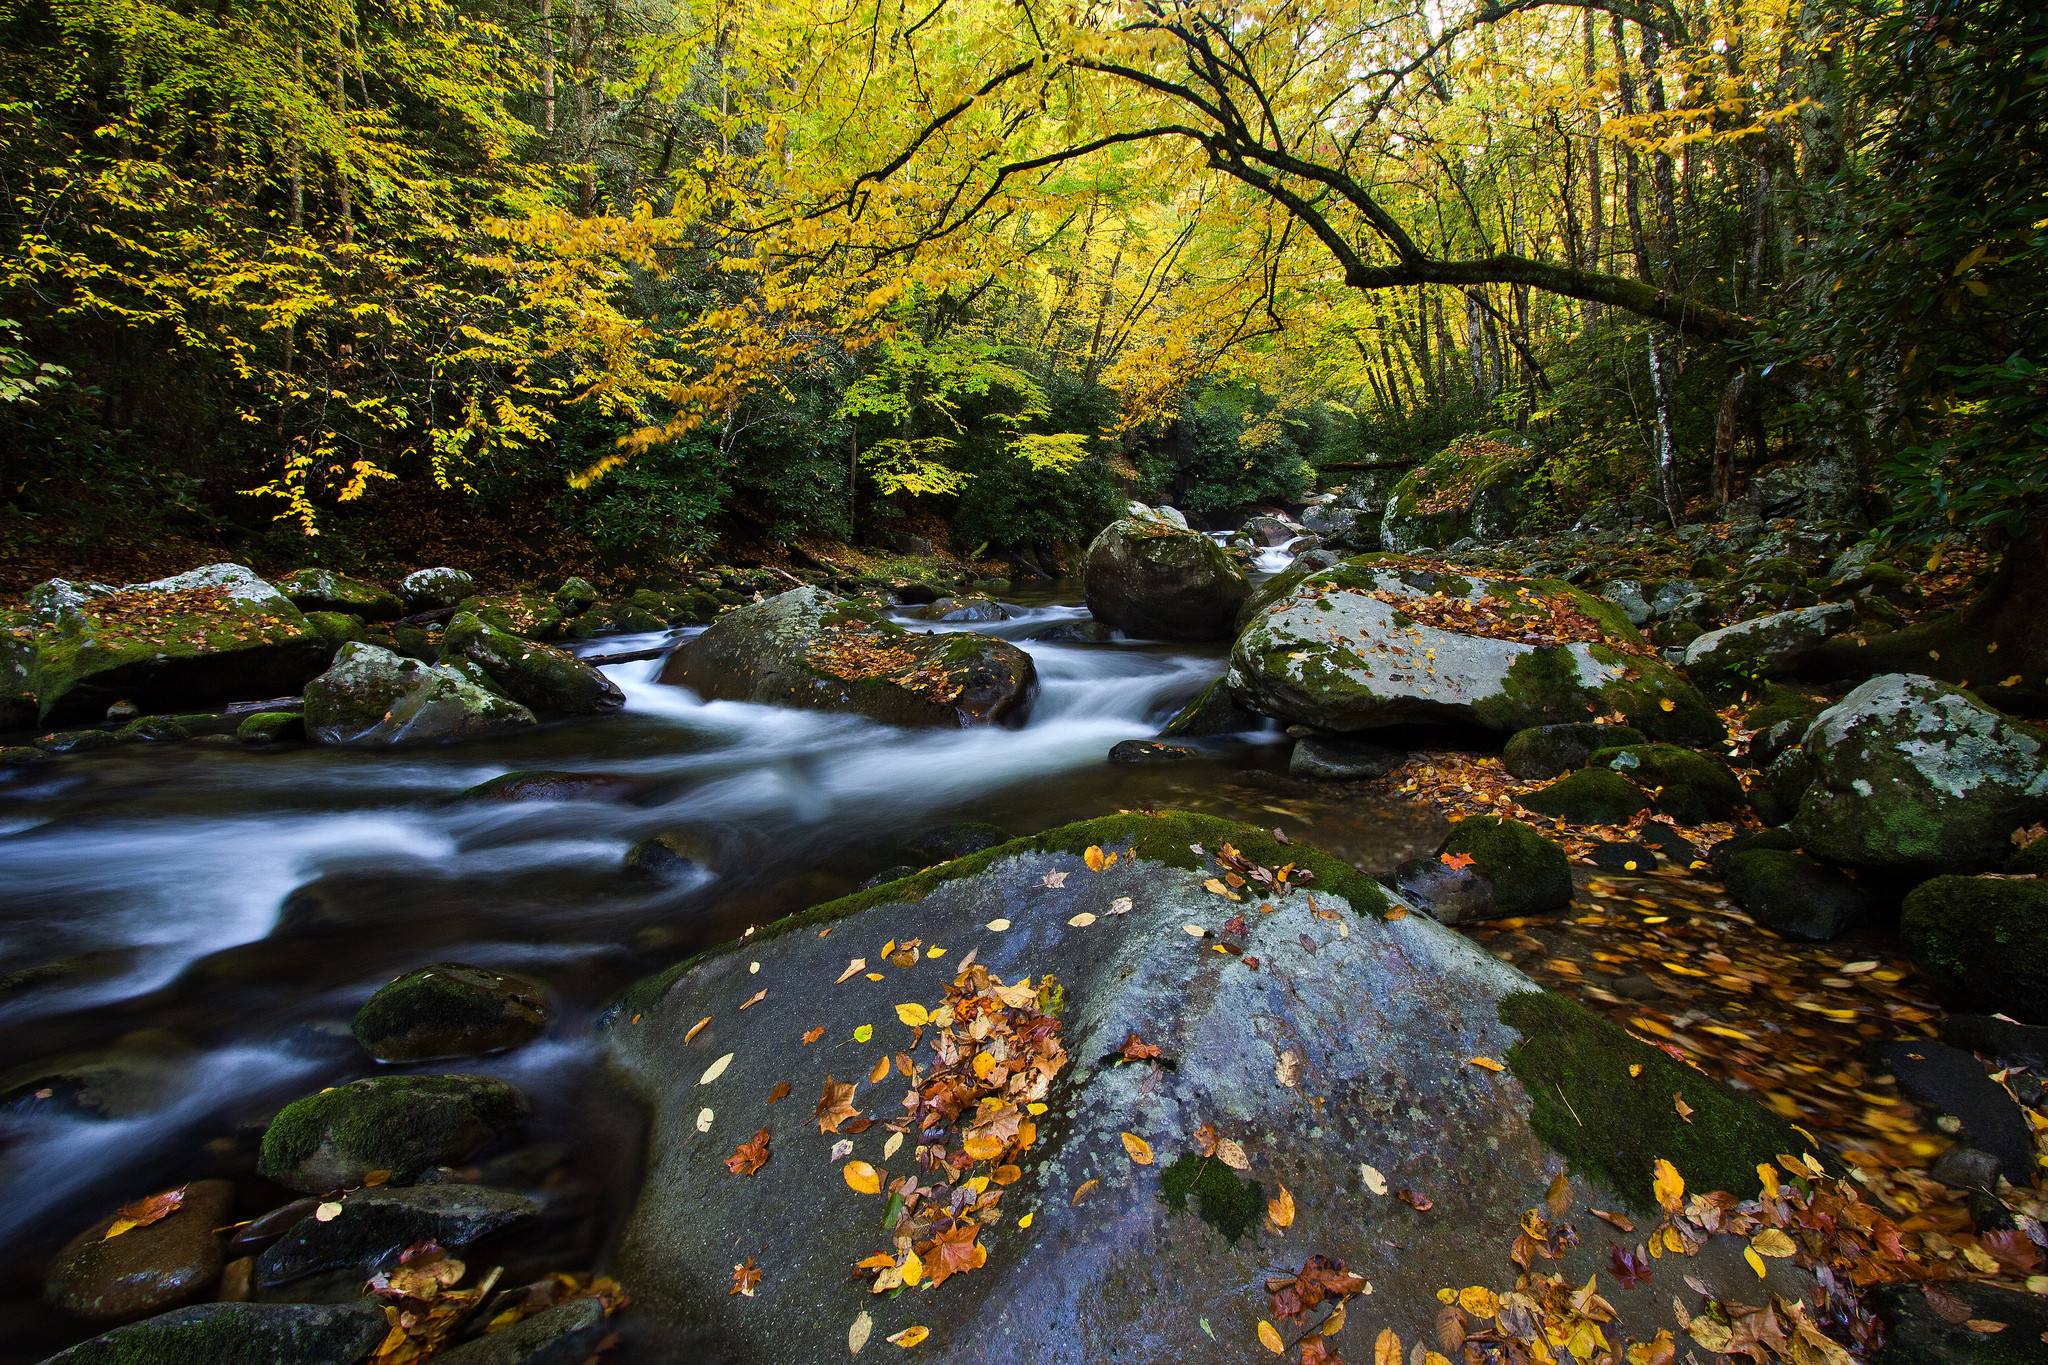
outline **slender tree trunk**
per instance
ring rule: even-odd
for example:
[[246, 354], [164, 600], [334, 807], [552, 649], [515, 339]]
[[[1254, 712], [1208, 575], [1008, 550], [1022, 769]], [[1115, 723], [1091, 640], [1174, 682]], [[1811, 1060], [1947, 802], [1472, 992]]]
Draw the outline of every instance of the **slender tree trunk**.
[[1465, 295], [1468, 353], [1475, 393], [1483, 404], [1491, 401], [1492, 393], [1488, 378], [1482, 315], [1477, 299], [1469, 292]]
[[[298, 134], [295, 121], [293, 135], [290, 139], [288, 149], [289, 178], [288, 219], [290, 227], [296, 231], [304, 228], [303, 175], [303, 140]], [[303, 40], [295, 34], [293, 43], [295, 87], [303, 83]]]
[[[1602, 180], [1602, 152], [1600, 142], [1601, 115], [1597, 101], [1590, 109], [1586, 144], [1589, 212], [1586, 251], [1583, 268], [1596, 273], [1602, 268], [1604, 202]], [[1599, 88], [1596, 31], [1593, 9], [1584, 10], [1583, 23], [1585, 52], [1584, 69], [1586, 88], [1591, 91]], [[1598, 321], [1599, 305], [1589, 300], [1584, 303], [1585, 323], [1590, 328]]]
[[543, 132], [551, 138], [555, 130], [557, 104], [555, 37], [552, 20], [553, 0], [542, 0], [540, 9], [542, 38], [541, 67], [543, 105]]
[[1748, 369], [1737, 370], [1731, 375], [1722, 395], [1717, 413], [1711, 491], [1711, 496], [1724, 506], [1733, 499], [1734, 455], [1738, 437], [1737, 429], [1742, 399], [1748, 380]]
[[1649, 356], [1656, 410], [1656, 462], [1659, 491], [1673, 527], [1683, 522], [1684, 505], [1678, 482], [1677, 453], [1671, 427], [1671, 382], [1668, 370], [1668, 361], [1658, 334], [1659, 330], [1654, 324], [1649, 329]]
[[[1657, 208], [1658, 278], [1669, 283], [1674, 265], [1673, 260], [1677, 238], [1676, 201], [1673, 159], [1660, 149], [1652, 154], [1653, 171]], [[1655, 29], [1646, 27], [1642, 29], [1640, 58], [1644, 73], [1646, 99], [1649, 113], [1657, 116], [1667, 111], [1665, 90], [1659, 69], [1661, 42]]]
[[340, 13], [337, 8], [332, 22], [333, 95], [340, 145], [336, 158], [336, 180], [337, 208], [342, 241], [352, 244], [354, 236], [347, 161], [347, 101], [343, 52], [343, 31]]

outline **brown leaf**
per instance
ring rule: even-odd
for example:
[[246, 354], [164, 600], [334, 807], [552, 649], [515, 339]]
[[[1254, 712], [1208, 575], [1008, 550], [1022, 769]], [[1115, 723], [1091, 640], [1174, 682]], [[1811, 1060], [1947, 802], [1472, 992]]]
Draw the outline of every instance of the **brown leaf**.
[[791, 1093], [791, 1086], [785, 1082], [777, 1085], [768, 1097], [766, 1103], [772, 1105]]
[[849, 1102], [856, 1088], [852, 1083], [835, 1083], [829, 1073], [823, 1085], [823, 1094], [814, 1111], [813, 1120], [818, 1124], [820, 1132], [839, 1132], [843, 1123], [859, 1115], [859, 1110]]
[[1070, 1203], [1070, 1207], [1077, 1206], [1084, 1202], [1094, 1194], [1099, 1188], [1101, 1183], [1099, 1179], [1090, 1179], [1077, 1188]]
[[1571, 1202], [1571, 1192], [1568, 1177], [1561, 1170], [1553, 1179], [1546, 1193], [1546, 1208], [1553, 1221], [1563, 1218], [1570, 1208]]
[[1408, 1204], [1419, 1211], [1427, 1211], [1433, 1207], [1433, 1200], [1421, 1193], [1410, 1189], [1398, 1189], [1394, 1191], [1395, 1197]]
[[724, 1160], [729, 1172], [748, 1177], [758, 1171], [769, 1158], [769, 1146], [770, 1130], [764, 1127], [752, 1139], [739, 1145], [732, 1156]]
[[818, 1026], [803, 1033], [801, 1041], [806, 1045], [813, 1043], [823, 1036], [825, 1030], [823, 1026]]
[[1194, 1136], [1198, 1151], [1204, 1158], [1216, 1156], [1220, 1136], [1212, 1124], [1205, 1123], [1198, 1126]]
[[711, 1021], [711, 1016], [706, 1016], [690, 1028], [684, 1036], [683, 1042], [687, 1044], [693, 1040]]
[[1158, 1058], [1161, 1054], [1158, 1047], [1144, 1042], [1138, 1033], [1132, 1032], [1119, 1050], [1119, 1055], [1127, 1060], [1142, 1060]]
[[733, 1266], [733, 1278], [729, 1296], [738, 1295], [753, 1297], [761, 1278], [762, 1273], [749, 1256], [742, 1264]]
[[764, 987], [740, 1005], [739, 1009], [743, 1011], [766, 998], [768, 991]]
[[138, 1227], [150, 1225], [162, 1219], [179, 1208], [185, 1196], [185, 1186], [159, 1193], [142, 1200], [123, 1206], [101, 1240], [107, 1240]]

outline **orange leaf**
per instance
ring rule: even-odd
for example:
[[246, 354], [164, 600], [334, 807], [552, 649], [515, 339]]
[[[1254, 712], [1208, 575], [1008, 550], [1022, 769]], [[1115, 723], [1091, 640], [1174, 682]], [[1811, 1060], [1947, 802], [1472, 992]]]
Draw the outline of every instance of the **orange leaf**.
[[822, 1026], [818, 1026], [802, 1034], [802, 1043], [807, 1045], [813, 1043], [823, 1036], [825, 1030]]
[[1464, 869], [1473, 865], [1476, 861], [1475, 856], [1467, 853], [1448, 853], [1440, 855], [1440, 863], [1454, 870]]
[[1374, 1365], [1402, 1365], [1403, 1357], [1400, 1338], [1393, 1329], [1388, 1328], [1381, 1331], [1374, 1344]]
[[1276, 1355], [1285, 1354], [1286, 1346], [1278, 1331], [1271, 1322], [1262, 1319], [1258, 1322], [1256, 1332], [1260, 1344]]
[[185, 1187], [181, 1186], [174, 1190], [163, 1192], [122, 1207], [117, 1217], [103, 1236], [102, 1240], [110, 1239], [134, 1228], [154, 1224], [179, 1208], [185, 1195]]
[[843, 1168], [843, 1176], [847, 1184], [858, 1193], [871, 1195], [879, 1194], [881, 1188], [880, 1173], [869, 1163], [858, 1159], [847, 1163]]
[[1282, 1184], [1276, 1198], [1269, 1201], [1267, 1212], [1274, 1225], [1283, 1229], [1294, 1224], [1296, 1213], [1294, 1201], [1290, 1191]]
[[1153, 1165], [1154, 1156], [1152, 1148], [1145, 1140], [1127, 1132], [1121, 1132], [1120, 1137], [1124, 1147], [1133, 1162], [1142, 1165]]
[[732, 1156], [724, 1159], [729, 1172], [749, 1177], [759, 1170], [769, 1158], [769, 1130], [764, 1127], [750, 1140], [739, 1145]]
[[884, 1339], [900, 1348], [915, 1347], [930, 1336], [930, 1329], [921, 1325], [914, 1325], [889, 1336]]

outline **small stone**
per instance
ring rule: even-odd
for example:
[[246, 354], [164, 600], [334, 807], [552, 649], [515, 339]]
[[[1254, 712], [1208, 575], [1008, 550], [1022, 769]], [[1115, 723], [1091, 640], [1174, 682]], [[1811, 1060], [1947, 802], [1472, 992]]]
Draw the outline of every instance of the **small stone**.
[[1199, 749], [1180, 745], [1171, 745], [1139, 740], [1126, 740], [1114, 745], [1107, 755], [1107, 761], [1113, 764], [1127, 765], [1194, 760], [1206, 757]]
[[236, 736], [244, 745], [263, 746], [303, 740], [307, 738], [304, 716], [300, 713], [280, 711], [254, 714], [245, 718], [238, 727]]
[[465, 799], [510, 802], [569, 801], [616, 802], [626, 800], [644, 790], [647, 784], [639, 779], [608, 774], [567, 772], [543, 770], [523, 770], [504, 774], [467, 789], [461, 794]]
[[454, 606], [476, 592], [474, 579], [466, 572], [446, 567], [437, 567], [415, 571], [401, 580], [400, 587], [409, 605], [418, 611], [441, 609]]
[[1502, 751], [1503, 765], [1509, 773], [1525, 780], [1550, 780], [1583, 766], [1597, 749], [1645, 743], [1645, 735], [1630, 727], [1587, 722], [1544, 725], [1519, 731], [1508, 739]]
[[549, 1019], [544, 991], [532, 981], [465, 964], [437, 963], [407, 974], [378, 990], [356, 1015], [352, 1031], [365, 1050], [382, 1062], [407, 1062], [489, 1054], [520, 1046], [542, 1035]]
[[1290, 757], [1289, 776], [1314, 780], [1364, 780], [1384, 777], [1404, 759], [1401, 753], [1366, 741], [1339, 737], [1312, 737], [1298, 740]]
[[1995, 1192], [2003, 1167], [1998, 1157], [1978, 1148], [1965, 1146], [1949, 1149], [1928, 1172], [1935, 1180], [1952, 1188]]
[[165, 1217], [109, 1238], [105, 1235], [119, 1214], [109, 1214], [77, 1235], [57, 1255], [46, 1278], [45, 1297], [54, 1307], [89, 1322], [106, 1323], [129, 1321], [165, 1311], [213, 1289], [225, 1263], [215, 1228], [225, 1222], [233, 1190], [226, 1180], [201, 1180], [185, 1185], [183, 1201]]

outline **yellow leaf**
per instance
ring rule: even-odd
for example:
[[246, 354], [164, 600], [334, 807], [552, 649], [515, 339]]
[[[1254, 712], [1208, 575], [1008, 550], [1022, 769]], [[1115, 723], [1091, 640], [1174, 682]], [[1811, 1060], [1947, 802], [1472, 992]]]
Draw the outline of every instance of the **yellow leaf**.
[[978, 1162], [992, 1160], [1001, 1155], [1005, 1144], [1003, 1139], [986, 1134], [975, 1134], [964, 1140], [963, 1147], [967, 1154]]
[[1087, 927], [1096, 922], [1097, 917], [1091, 913], [1083, 912], [1070, 918], [1067, 922], [1070, 927]]
[[1660, 699], [1659, 703], [1660, 709], [1666, 712], [1671, 712], [1675, 710], [1675, 702], [1670, 698], [1666, 697]]
[[1400, 1338], [1392, 1328], [1382, 1329], [1375, 1342], [1374, 1349], [1374, 1365], [1402, 1365], [1403, 1356]]
[[1751, 1239], [1750, 1246], [1761, 1255], [1776, 1258], [1786, 1258], [1795, 1255], [1796, 1246], [1790, 1237], [1782, 1230], [1769, 1227]]
[[724, 1074], [736, 1054], [729, 1052], [716, 1060], [702, 1073], [698, 1085], [710, 1084]]
[[988, 922], [984, 927], [994, 932], [1003, 932], [1010, 928], [1012, 922], [1006, 918], [997, 918]]
[[929, 1021], [929, 1013], [921, 1004], [908, 1003], [895, 1006], [897, 1016], [901, 1022], [908, 1026], [917, 1027], [926, 1025]]
[[977, 1079], [985, 1080], [992, 1071], [995, 1064], [993, 1057], [988, 1052], [979, 1052], [974, 1056], [971, 1066]]
[[849, 1354], [858, 1355], [869, 1339], [872, 1328], [872, 1319], [866, 1311], [862, 1311], [851, 1326], [848, 1335]]
[[1103, 851], [1099, 846], [1091, 845], [1084, 852], [1084, 861], [1090, 871], [1099, 873], [1104, 870], [1105, 860]]
[[930, 1334], [929, 1328], [921, 1325], [914, 1325], [889, 1336], [884, 1339], [900, 1348], [914, 1347], [924, 1341]]
[[1124, 1147], [1133, 1162], [1142, 1165], [1152, 1165], [1154, 1158], [1152, 1148], [1145, 1140], [1127, 1132], [1122, 1132], [1120, 1136]]
[[906, 1255], [901, 1271], [903, 1283], [907, 1286], [915, 1286], [923, 1277], [923, 1263], [915, 1251], [910, 1251]]
[[1503, 1063], [1493, 1058], [1484, 1056], [1472, 1056], [1467, 1059], [1469, 1064], [1477, 1066], [1496, 1073], [1502, 1072], [1506, 1069]]
[[1685, 1187], [1684, 1179], [1669, 1161], [1660, 1158], [1655, 1161], [1653, 1191], [1658, 1204], [1668, 1211], [1676, 1211], [1682, 1204]]
[[1766, 1268], [1761, 1258], [1753, 1248], [1746, 1247], [1743, 1253], [1744, 1259], [1760, 1279], [1766, 1275]]
[[687, 1044], [693, 1040], [697, 1034], [711, 1022], [711, 1016], [706, 1016], [688, 1030], [684, 1036], [683, 1042]]
[[871, 1195], [879, 1194], [881, 1187], [880, 1173], [870, 1164], [861, 1160], [855, 1160], [847, 1163], [843, 1169], [843, 1175], [847, 1184], [858, 1193]]
[[1663, 1242], [1673, 1254], [1688, 1255], [1692, 1253], [1683, 1235], [1674, 1227], [1666, 1226], [1663, 1231]]
[[1293, 1197], [1284, 1185], [1280, 1185], [1278, 1197], [1269, 1201], [1267, 1211], [1269, 1217], [1275, 1226], [1283, 1229], [1292, 1225], [1295, 1221], [1296, 1213]]
[[1480, 1318], [1492, 1318], [1499, 1312], [1498, 1297], [1489, 1289], [1483, 1286], [1470, 1286], [1458, 1292], [1457, 1299], [1459, 1306], [1468, 1313]]
[[1285, 1353], [1286, 1346], [1278, 1331], [1271, 1322], [1261, 1319], [1257, 1325], [1257, 1337], [1261, 1345], [1274, 1354], [1280, 1355]]
[[870, 1084], [877, 1084], [888, 1075], [891, 1064], [890, 1058], [885, 1055], [877, 1061], [870, 1074]]

